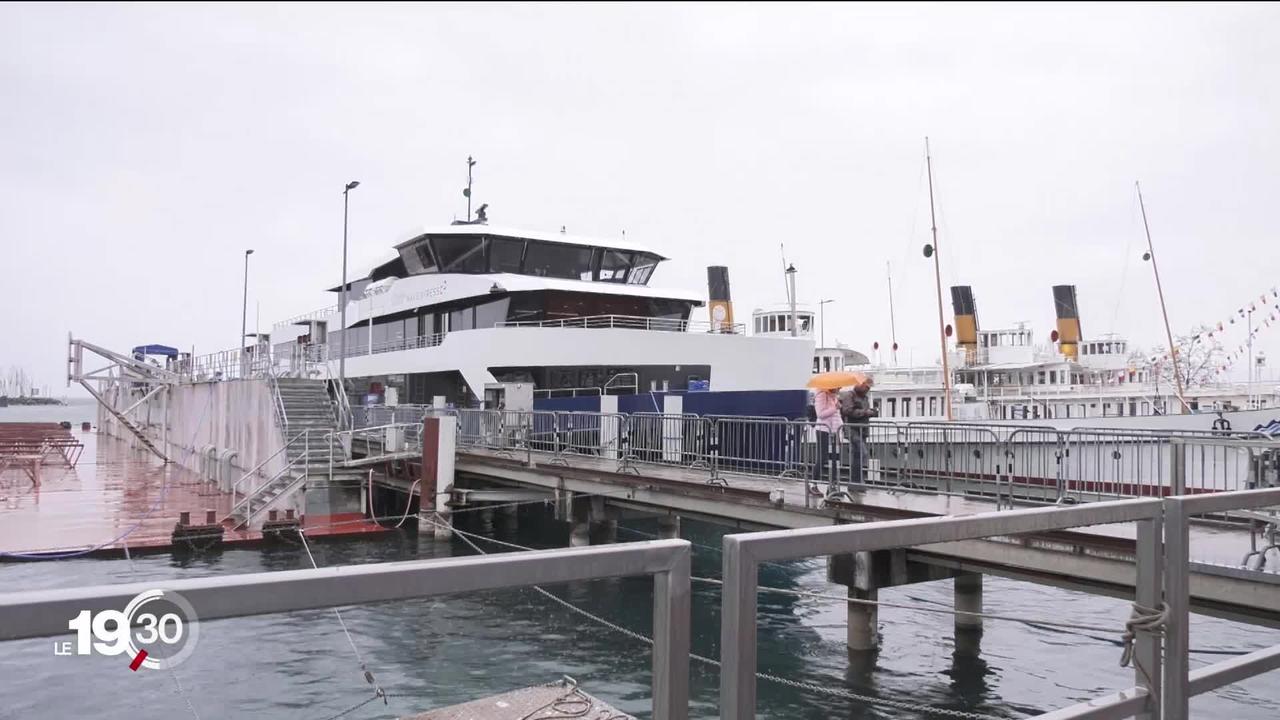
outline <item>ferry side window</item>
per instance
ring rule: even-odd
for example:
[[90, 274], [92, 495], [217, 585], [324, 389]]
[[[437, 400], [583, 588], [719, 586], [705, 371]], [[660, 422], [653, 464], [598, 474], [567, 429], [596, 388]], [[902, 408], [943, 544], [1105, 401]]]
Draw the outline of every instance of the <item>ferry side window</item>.
[[897, 403], [896, 398], [888, 398], [887, 401], [888, 413], [887, 413], [889, 417], [896, 417]]

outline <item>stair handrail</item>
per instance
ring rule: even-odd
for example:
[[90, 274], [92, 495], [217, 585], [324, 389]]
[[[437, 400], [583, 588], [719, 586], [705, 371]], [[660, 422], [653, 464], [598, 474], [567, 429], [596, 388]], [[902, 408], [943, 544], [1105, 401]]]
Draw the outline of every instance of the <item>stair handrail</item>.
[[287, 431], [288, 427], [288, 423], [287, 412], [280, 389], [279, 380], [278, 376], [273, 372], [268, 372], [268, 381], [272, 391], [275, 412], [277, 421], [282, 431]]
[[[237, 497], [239, 488], [244, 481], [257, 473], [269, 462], [294, 445], [299, 438], [303, 438], [304, 445], [309, 451], [309, 437], [310, 429], [304, 429], [292, 437], [277, 450], [252, 469], [247, 472], [238, 480], [234, 483], [231, 489], [233, 507], [238, 506]], [[287, 463], [286, 468], [291, 467], [296, 460]], [[301, 457], [305, 458], [307, 453], [305, 450]], [[279, 476], [278, 472], [272, 479]]]
[[[309, 477], [305, 455], [291, 461], [283, 468], [266, 481], [258, 488], [247, 495], [232, 507], [225, 519], [233, 519], [241, 510], [243, 505], [243, 520], [235, 524], [237, 528], [248, 524], [262, 511], [275, 501], [286, 494], [288, 490]], [[252, 500], [267, 490], [273, 482], [291, 471], [298, 462], [302, 463], [302, 475], [287, 485], [273, 498], [256, 511], [252, 511]]]

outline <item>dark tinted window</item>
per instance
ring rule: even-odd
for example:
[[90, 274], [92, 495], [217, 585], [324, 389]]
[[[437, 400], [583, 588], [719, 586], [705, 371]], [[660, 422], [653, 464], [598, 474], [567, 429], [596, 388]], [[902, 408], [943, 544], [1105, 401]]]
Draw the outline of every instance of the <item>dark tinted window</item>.
[[468, 273], [482, 273], [486, 272], [482, 237], [459, 236], [457, 237], [437, 237], [432, 239], [433, 250], [441, 272]]
[[591, 280], [592, 273], [593, 248], [540, 242], [530, 242], [527, 252], [524, 272], [528, 275], [544, 277]]
[[631, 265], [633, 257], [633, 253], [607, 249], [602, 249], [602, 254], [599, 273], [599, 280], [609, 282], [626, 282], [627, 275]]
[[489, 241], [490, 267], [491, 272], [519, 273], [524, 249], [524, 241], [504, 238], [494, 238]]
[[632, 284], [647, 284], [658, 261], [658, 257], [654, 255], [646, 253], [639, 253], [636, 257], [634, 267], [629, 278], [628, 282]]

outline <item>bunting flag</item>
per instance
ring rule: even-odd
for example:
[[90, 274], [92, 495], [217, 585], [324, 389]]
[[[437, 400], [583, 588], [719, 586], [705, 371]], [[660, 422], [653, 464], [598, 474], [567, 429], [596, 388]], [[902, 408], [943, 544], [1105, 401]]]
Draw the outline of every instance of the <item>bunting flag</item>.
[[[1258, 301], [1239, 306], [1235, 312], [1212, 324], [1207, 325], [1206, 329], [1193, 335], [1192, 343], [1204, 340], [1221, 342], [1233, 326], [1237, 324], [1237, 319], [1247, 318], [1254, 313], [1266, 312], [1266, 316], [1260, 319], [1260, 326], [1252, 327], [1246, 336], [1247, 341], [1257, 339], [1262, 329], [1269, 329], [1273, 323], [1280, 324], [1280, 302], [1272, 302], [1271, 308], [1267, 308], [1268, 292], [1272, 301], [1280, 299], [1280, 288], [1273, 286], [1265, 292], [1260, 293]], [[1247, 354], [1245, 345], [1241, 344], [1234, 350], [1223, 354], [1224, 363], [1214, 369], [1215, 374], [1223, 374], [1229, 372], [1232, 366]], [[1167, 352], [1151, 356], [1149, 363], [1158, 366], [1165, 359], [1178, 354], [1176, 347], [1173, 353]]]

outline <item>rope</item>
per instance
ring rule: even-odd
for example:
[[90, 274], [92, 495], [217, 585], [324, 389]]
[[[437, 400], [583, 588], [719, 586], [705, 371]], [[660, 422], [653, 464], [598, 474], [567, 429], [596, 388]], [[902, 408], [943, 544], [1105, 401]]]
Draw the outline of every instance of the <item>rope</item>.
[[[398, 529], [402, 526], [407, 519], [412, 502], [412, 499], [414, 491], [421, 481], [418, 479], [411, 485], [407, 495], [405, 511], [399, 522], [394, 527]], [[370, 500], [370, 508], [372, 511], [372, 494]]]
[[[386, 694], [384, 690], [377, 682], [373, 674], [368, 668], [349, 631], [339, 610], [335, 607], [333, 611], [355, 655], [366, 682], [374, 687], [374, 698], [382, 697], [385, 705], [387, 703]], [[298, 535], [314, 569], [319, 569], [317, 564], [306, 540], [306, 535], [299, 529]]]
[[[863, 695], [840, 688], [830, 688], [806, 682], [793, 680], [768, 673], [755, 672], [757, 678], [791, 687], [839, 697], [871, 705], [879, 705], [884, 707], [969, 720], [1000, 720], [994, 716], [923, 705], [916, 702], [899, 701]], [[535, 585], [533, 589], [562, 606], [607, 628], [633, 639], [652, 646], [655, 642], [646, 636], [628, 629], [583, 609]], [[517, 550], [532, 550], [527, 548], [473, 533], [458, 530], [429, 519], [422, 518], [433, 525], [450, 529], [479, 554], [489, 554], [469, 539], [473, 537]], [[721, 668], [720, 661], [690, 652], [690, 658], [705, 665]]]
[[1132, 662], [1144, 678], [1148, 688], [1153, 686], [1151, 676], [1135, 655], [1135, 642], [1137, 633], [1143, 632], [1162, 638], [1169, 615], [1168, 603], [1161, 602], [1158, 608], [1147, 607], [1134, 602], [1132, 608], [1130, 617], [1126, 624], [1122, 639], [1123, 648], [1120, 663], [1120, 667], [1127, 667]]

